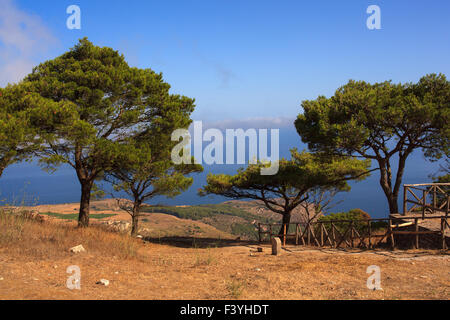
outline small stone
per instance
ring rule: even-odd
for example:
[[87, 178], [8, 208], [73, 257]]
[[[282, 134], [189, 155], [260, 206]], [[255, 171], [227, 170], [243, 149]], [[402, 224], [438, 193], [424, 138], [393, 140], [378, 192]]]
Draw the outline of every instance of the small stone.
[[260, 272], [263, 271], [259, 268], [256, 268], [255, 270], [256, 272]]
[[143, 239], [143, 236], [141, 235], [137, 235], [136, 238]]
[[116, 275], [120, 273], [118, 272], [117, 270], [115, 273]]
[[79, 246], [72, 247], [70, 250], [70, 252], [75, 253], [85, 252], [86, 251], [82, 245], [77, 245]]
[[0, 281], [3, 281], [5, 279], [2, 277], [0, 277]]
[[280, 238], [276, 237], [272, 238], [272, 255], [279, 255], [281, 252], [281, 242]]
[[97, 284], [105, 286], [108, 286], [109, 284], [109, 280], [103, 279], [102, 279], [95, 284]]

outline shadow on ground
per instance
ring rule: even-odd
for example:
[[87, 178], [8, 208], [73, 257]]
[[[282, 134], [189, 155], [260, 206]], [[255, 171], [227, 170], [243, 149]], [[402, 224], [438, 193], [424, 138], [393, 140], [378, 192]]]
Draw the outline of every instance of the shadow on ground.
[[184, 248], [216, 248], [239, 246], [244, 246], [255, 245], [259, 243], [256, 241], [239, 240], [231, 239], [204, 238], [186, 237], [144, 237], [143, 241], [146, 241], [157, 244], [161, 244]]

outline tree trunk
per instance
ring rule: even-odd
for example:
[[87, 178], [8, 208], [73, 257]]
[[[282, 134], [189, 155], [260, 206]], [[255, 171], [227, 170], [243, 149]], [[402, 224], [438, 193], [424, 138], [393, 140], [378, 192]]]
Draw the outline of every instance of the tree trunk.
[[78, 226], [81, 227], [88, 227], [89, 225], [90, 202], [91, 191], [93, 182], [87, 181], [83, 181], [85, 182], [81, 182], [81, 195], [80, 206], [78, 222]]
[[141, 204], [143, 204], [139, 201], [135, 201], [134, 203], [132, 215], [132, 223], [131, 234], [132, 236], [136, 236], [138, 234], [139, 228], [139, 223]]
[[388, 196], [388, 200], [389, 206], [390, 214], [399, 213], [398, 204], [398, 195], [391, 194], [389, 198]]
[[381, 159], [379, 160], [378, 160], [380, 168], [380, 184], [383, 190], [388, 201], [389, 208], [390, 214], [397, 213], [398, 213], [398, 193], [397, 195], [393, 193], [391, 179], [390, 180], [391, 175], [390, 168], [389, 164], [386, 162], [390, 160]]
[[283, 215], [282, 224], [281, 228], [279, 232], [279, 235], [282, 236], [284, 235], [284, 225], [286, 225], [286, 233], [288, 232], [290, 220], [291, 220], [291, 212], [289, 212], [284, 214]]

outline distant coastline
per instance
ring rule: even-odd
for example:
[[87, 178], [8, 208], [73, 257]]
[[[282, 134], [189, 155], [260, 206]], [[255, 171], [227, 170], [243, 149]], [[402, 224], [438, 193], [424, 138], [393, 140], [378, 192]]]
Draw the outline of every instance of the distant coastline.
[[[23, 202], [28, 205], [59, 204], [75, 203], [79, 201], [79, 184], [71, 168], [62, 168], [53, 174], [44, 172], [35, 163], [21, 163], [9, 167], [0, 181], [0, 198], [3, 204], [14, 202], [19, 203]], [[348, 193], [341, 194], [336, 197], [336, 201], [343, 201], [332, 208], [333, 212], [347, 211], [354, 208], [360, 208], [369, 213], [376, 219], [388, 216], [388, 207], [384, 196], [378, 183], [378, 171], [362, 182], [351, 182], [352, 190]], [[208, 172], [216, 173], [235, 170], [234, 166], [205, 166], [205, 172], [197, 175], [192, 186], [188, 191], [173, 199], [162, 197], [155, 197], [150, 204], [182, 205], [217, 204], [228, 200], [225, 198], [217, 196], [198, 197], [197, 190], [205, 183]], [[418, 183], [430, 181], [429, 175], [437, 171], [438, 163], [430, 163], [425, 161], [420, 153], [415, 153], [409, 160], [403, 183]]]

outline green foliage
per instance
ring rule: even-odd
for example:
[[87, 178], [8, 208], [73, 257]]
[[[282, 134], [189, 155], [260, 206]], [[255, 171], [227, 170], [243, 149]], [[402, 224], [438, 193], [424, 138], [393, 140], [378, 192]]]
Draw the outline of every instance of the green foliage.
[[[75, 220], [78, 218], [78, 214], [63, 214], [51, 212], [44, 212], [46, 213], [41, 213], [41, 214], [53, 217], [64, 220]], [[89, 216], [94, 219], [103, 219], [111, 217], [116, 216], [116, 214], [93, 214]]]
[[[359, 232], [366, 232], [368, 228], [367, 221], [371, 219], [371, 216], [366, 212], [360, 209], [352, 209], [347, 212], [330, 213], [326, 215], [319, 218], [317, 222], [328, 222], [341, 220], [345, 220], [345, 222], [334, 222], [334, 224], [341, 233], [348, 229], [351, 222], [353, 222], [355, 229]], [[380, 221], [372, 221], [371, 224], [371, 228], [373, 231], [387, 227], [387, 223]], [[324, 224], [327, 230], [331, 230], [331, 224]]]
[[[366, 157], [377, 157], [375, 150], [379, 150], [384, 154], [389, 152], [387, 142], [393, 140], [399, 143], [392, 148], [397, 152], [405, 152], [408, 147], [430, 149], [437, 155], [448, 149], [449, 130], [448, 125], [450, 113], [450, 85], [444, 75], [436, 75], [432, 74], [422, 78], [417, 84], [393, 84], [389, 82], [370, 84], [363, 81], [352, 81], [337, 90], [334, 96], [328, 99], [322, 96], [315, 100], [302, 102], [304, 113], [298, 116], [295, 125], [304, 143], [308, 143], [310, 149], [316, 151], [327, 151], [357, 154]], [[436, 133], [443, 133], [440, 137], [448, 143], [440, 145], [436, 143]], [[372, 149], [372, 153], [367, 152]]]
[[[115, 191], [125, 191], [135, 203], [135, 209], [139, 209], [143, 202], [158, 195], [163, 195], [170, 198], [174, 197], [186, 190], [193, 184], [193, 178], [185, 175], [197, 172], [201, 172], [203, 169], [201, 165], [194, 164], [190, 165], [176, 165], [172, 163], [170, 151], [172, 144], [169, 137], [162, 137], [155, 134], [149, 135], [148, 139], [142, 140], [141, 137], [134, 137], [128, 140], [124, 147], [127, 151], [124, 155], [117, 159], [114, 167], [105, 171], [104, 179], [112, 184]], [[172, 124], [175, 131], [177, 122]], [[137, 211], [132, 214], [138, 214]]]
[[0, 88], [0, 176], [5, 168], [9, 165], [19, 161], [30, 159], [31, 155], [39, 150], [43, 141], [43, 137], [48, 136], [53, 129], [66, 123], [71, 117], [69, 110], [70, 108], [69, 103], [63, 101], [56, 103], [51, 100], [43, 98], [39, 94], [31, 92], [32, 89], [28, 83], [21, 83], [14, 85], [9, 85], [4, 88]]
[[318, 221], [325, 222], [323, 221], [342, 220], [350, 220], [352, 221], [367, 220], [371, 219], [370, 215], [366, 212], [360, 209], [353, 209], [347, 212], [331, 213], [326, 215], [319, 218]]
[[[142, 212], [153, 213], [162, 213], [172, 215], [182, 219], [186, 219], [204, 222], [211, 225], [220, 230], [227, 232], [231, 232], [233, 235], [245, 237], [249, 239], [257, 239], [257, 232], [252, 222], [256, 220], [267, 223], [274, 222], [268, 219], [261, 221], [261, 217], [256, 216], [244, 210], [242, 210], [227, 204], [207, 204], [201, 205], [183, 207], [163, 206], [142, 206]], [[233, 222], [229, 225], [225, 225], [223, 221], [216, 221], [216, 218], [222, 215], [244, 219], [247, 222]]]
[[226, 215], [235, 216], [243, 218], [247, 220], [253, 220], [257, 218], [257, 217], [243, 210], [234, 207], [230, 205], [222, 204], [207, 204], [201, 205], [182, 207], [166, 206], [145, 206], [142, 208], [142, 212], [153, 213], [163, 213], [175, 216], [182, 219], [199, 220], [206, 218], [214, 217], [216, 215]]
[[239, 223], [233, 223], [231, 226], [231, 232], [233, 235], [237, 235], [246, 237], [246, 238], [255, 240], [258, 239], [258, 232], [254, 225], [249, 224]]
[[366, 178], [371, 161], [361, 161], [354, 158], [330, 157], [319, 154], [313, 154], [305, 152], [299, 153], [295, 148], [291, 152], [292, 160], [280, 159], [279, 164], [279, 172], [274, 176], [261, 175], [261, 168], [269, 165], [264, 163], [251, 164], [245, 169], [240, 169], [236, 175], [229, 175], [221, 174], [217, 175], [209, 174], [207, 178], [207, 185], [198, 191], [200, 195], [215, 194], [237, 199], [246, 198], [262, 200], [268, 209], [283, 215], [288, 214], [300, 204], [307, 200], [307, 192], [320, 187], [347, 191], [351, 189], [346, 181], [352, 179], [361, 179]]
[[[72, 50], [52, 60], [45, 62], [34, 68], [33, 72], [25, 78], [24, 83], [33, 95], [50, 102], [59, 107], [49, 119], [61, 118], [66, 120], [59, 124], [41, 117], [42, 123], [35, 123], [46, 133], [41, 136], [46, 147], [40, 151], [40, 162], [49, 169], [54, 171], [62, 163], [68, 164], [74, 168], [81, 185], [82, 197], [80, 204], [80, 226], [87, 226], [89, 222], [89, 205], [91, 189], [95, 180], [101, 178], [106, 171], [113, 171], [124, 164], [124, 160], [135, 159], [143, 153], [132, 154], [147, 143], [153, 156], [158, 155], [159, 149], [154, 146], [164, 144], [168, 133], [174, 127], [186, 128], [190, 122], [189, 116], [194, 109], [194, 100], [189, 98], [169, 93], [170, 85], [163, 81], [163, 77], [150, 69], [131, 68], [126, 62], [124, 56], [111, 48], [95, 46], [84, 37]], [[45, 108], [43, 115], [49, 114]]]
[[[431, 74], [424, 77], [417, 83], [395, 84], [388, 82], [370, 84], [363, 81], [352, 81], [337, 90], [331, 98], [320, 96], [315, 100], [303, 101], [302, 106], [304, 113], [299, 115], [295, 123], [298, 132], [303, 142], [308, 144], [309, 149], [315, 152], [323, 152], [334, 155], [357, 156], [378, 161], [381, 177], [381, 185], [388, 198], [391, 213], [398, 211], [397, 200], [407, 157], [416, 149], [421, 148], [429, 159], [439, 159], [443, 154], [448, 156], [450, 132], [448, 124], [450, 120], [450, 84], [444, 75]], [[399, 156], [397, 174], [394, 180], [390, 159], [395, 155]]]
[[103, 190], [99, 188], [97, 184], [94, 183], [91, 190], [91, 199], [95, 201], [96, 200], [100, 200], [105, 198], [106, 194]]
[[441, 176], [440, 176], [436, 178], [434, 182], [437, 183], [450, 183], [450, 174], [446, 174]]

